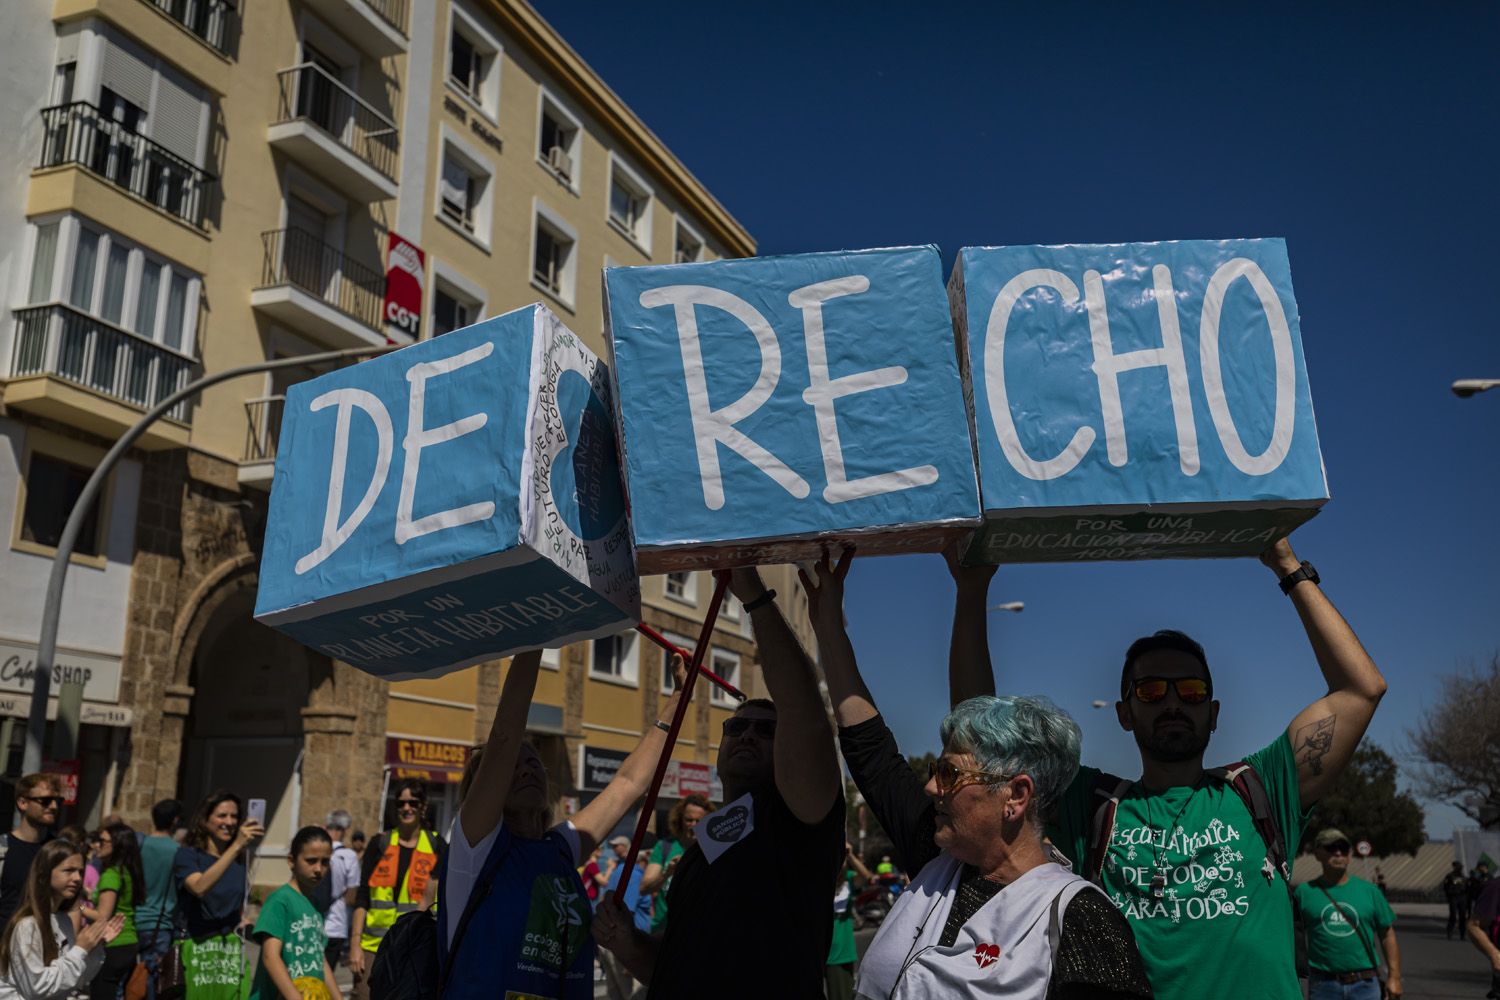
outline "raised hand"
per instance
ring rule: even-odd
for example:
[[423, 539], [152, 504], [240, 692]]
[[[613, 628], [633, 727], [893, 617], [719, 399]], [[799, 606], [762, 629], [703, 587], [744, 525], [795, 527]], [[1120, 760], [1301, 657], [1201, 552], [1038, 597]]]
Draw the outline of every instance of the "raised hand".
[[799, 569], [799, 578], [807, 595], [810, 615], [815, 622], [823, 619], [827, 616], [833, 616], [839, 625], [843, 622], [844, 585], [855, 550], [852, 546], [845, 546], [836, 565], [832, 563], [830, 555], [826, 550], [820, 560], [812, 565], [812, 574], [804, 567]]

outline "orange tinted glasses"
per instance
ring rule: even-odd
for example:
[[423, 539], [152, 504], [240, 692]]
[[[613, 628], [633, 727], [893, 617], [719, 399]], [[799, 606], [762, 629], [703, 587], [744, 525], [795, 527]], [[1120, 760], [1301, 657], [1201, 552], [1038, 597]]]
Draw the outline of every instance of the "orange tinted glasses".
[[1207, 701], [1211, 696], [1211, 690], [1208, 682], [1202, 678], [1178, 678], [1172, 679], [1155, 677], [1139, 678], [1135, 683], [1133, 689], [1135, 696], [1140, 702], [1148, 704], [1158, 702], [1165, 698], [1169, 687], [1175, 688], [1179, 700], [1185, 704], [1196, 705]]

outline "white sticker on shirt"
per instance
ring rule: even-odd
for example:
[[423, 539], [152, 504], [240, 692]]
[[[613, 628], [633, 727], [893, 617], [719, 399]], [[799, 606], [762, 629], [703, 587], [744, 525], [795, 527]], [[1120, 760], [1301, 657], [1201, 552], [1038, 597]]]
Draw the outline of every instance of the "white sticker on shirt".
[[699, 825], [696, 831], [697, 840], [709, 863], [714, 863], [724, 852], [750, 835], [754, 831], [753, 812], [753, 798], [749, 792], [705, 818]]

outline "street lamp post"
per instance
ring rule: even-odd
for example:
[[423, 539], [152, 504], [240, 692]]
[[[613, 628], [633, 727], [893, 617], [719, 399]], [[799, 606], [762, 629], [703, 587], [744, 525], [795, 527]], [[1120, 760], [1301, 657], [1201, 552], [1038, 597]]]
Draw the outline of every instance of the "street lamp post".
[[[179, 403], [196, 395], [208, 387], [234, 378], [278, 369], [341, 361], [383, 353], [393, 349], [394, 345], [381, 345], [279, 359], [231, 368], [200, 378], [162, 400], [121, 436], [106, 454], [83, 487], [70, 512], [58, 542], [48, 581], [41, 623], [23, 762], [22, 774], [37, 772], [41, 767], [51, 677], [56, 657], [56, 647], [64, 583], [70, 559], [88, 512], [112, 469], [135, 441], [154, 423]], [[63, 723], [64, 705], [59, 705], [59, 723]]]
[[1500, 387], [1500, 379], [1461, 379], [1453, 382], [1451, 386], [1451, 391], [1460, 398], [1467, 398], [1484, 391], [1495, 388]]

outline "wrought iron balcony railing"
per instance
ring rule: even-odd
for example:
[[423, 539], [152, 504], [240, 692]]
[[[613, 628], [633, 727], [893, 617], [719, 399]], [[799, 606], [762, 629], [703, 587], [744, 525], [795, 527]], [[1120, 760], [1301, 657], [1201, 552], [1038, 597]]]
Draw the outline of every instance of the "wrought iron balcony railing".
[[236, 6], [226, 0], [144, 0], [182, 25], [222, 54], [229, 54], [229, 44], [233, 20], [237, 14]]
[[381, 313], [385, 291], [385, 278], [383, 274], [346, 256], [341, 250], [325, 243], [313, 234], [301, 229], [293, 228], [263, 232], [263, 270], [261, 287], [294, 286], [316, 297], [374, 330], [381, 330]]
[[[16, 327], [10, 377], [46, 374], [91, 389], [115, 400], [145, 410], [186, 385], [196, 364], [194, 358], [61, 303], [15, 309]], [[186, 423], [188, 408], [186, 400], [166, 414], [172, 419]]]
[[278, 72], [279, 106], [277, 124], [305, 120], [319, 127], [341, 145], [388, 179], [395, 180], [399, 148], [398, 130], [394, 122], [371, 106], [320, 66], [309, 62]]
[[275, 395], [245, 400], [247, 432], [243, 461], [247, 463], [269, 462], [275, 459], [285, 400], [285, 395]]
[[133, 132], [124, 125], [102, 115], [98, 108], [84, 101], [44, 108], [41, 113], [44, 131], [40, 168], [76, 164], [163, 210], [196, 226], [202, 226], [208, 194], [216, 180], [212, 175], [146, 137]]

